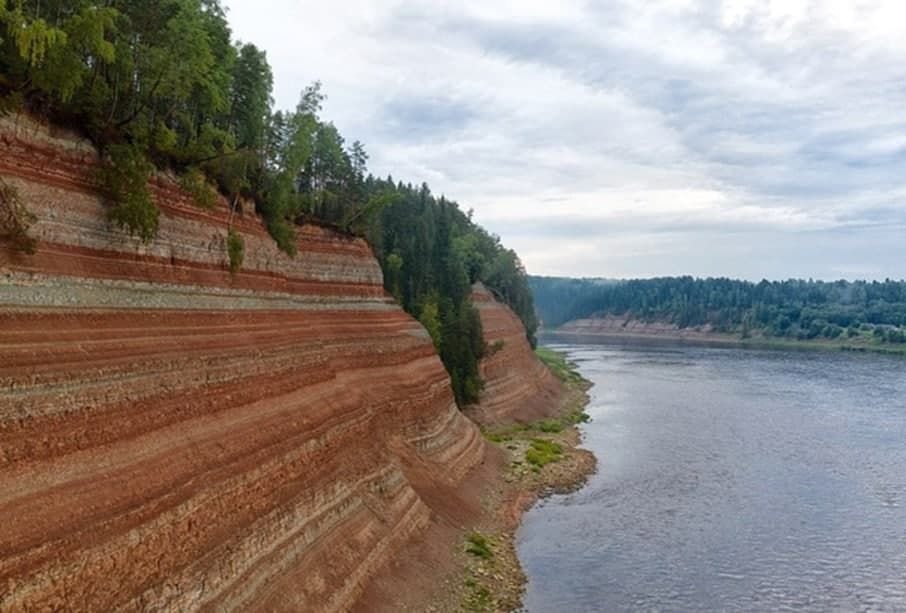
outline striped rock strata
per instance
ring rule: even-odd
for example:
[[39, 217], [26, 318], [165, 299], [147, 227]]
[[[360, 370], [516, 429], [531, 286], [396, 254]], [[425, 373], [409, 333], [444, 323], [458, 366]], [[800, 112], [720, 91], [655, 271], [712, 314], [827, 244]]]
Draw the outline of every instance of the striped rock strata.
[[162, 211], [159, 237], [145, 246], [109, 226], [91, 180], [98, 156], [88, 143], [17, 117], [0, 120], [0, 178], [17, 189], [27, 209], [38, 218], [29, 233], [40, 241], [33, 257], [0, 245], [0, 610], [344, 610], [354, 602], [371, 576], [429, 522], [432, 511], [406, 473], [416, 469], [419, 483], [454, 488], [483, 456], [485, 446], [475, 427], [456, 410], [446, 374], [424, 329], [384, 295], [380, 268], [365, 243], [311, 225], [300, 229], [295, 259], [280, 253], [256, 217], [247, 214], [233, 220], [245, 243], [245, 261], [239, 274], [229, 274], [226, 244], [228, 214], [225, 202], [212, 211], [197, 209], [168, 177], [156, 177], [151, 188]]
[[486, 385], [478, 406], [469, 408], [469, 415], [479, 423], [490, 424], [514, 421], [531, 421], [550, 416], [559, 409], [559, 399], [563, 392], [561, 384], [550, 371], [535, 355], [526, 337], [525, 329], [519, 318], [509, 307], [497, 300], [487, 288], [478, 282], [473, 288], [471, 296], [473, 303], [479, 311], [485, 340], [490, 351], [480, 364], [480, 374]]

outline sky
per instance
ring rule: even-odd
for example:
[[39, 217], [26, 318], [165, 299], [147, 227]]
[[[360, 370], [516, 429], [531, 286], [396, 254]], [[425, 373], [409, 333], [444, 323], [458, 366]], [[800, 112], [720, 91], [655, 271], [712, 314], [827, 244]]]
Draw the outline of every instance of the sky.
[[276, 106], [293, 108], [304, 85], [320, 79], [327, 95], [323, 117], [334, 122], [348, 142], [361, 139], [370, 155], [369, 169], [377, 175], [428, 186], [474, 212], [474, 219], [516, 250], [530, 274], [621, 278], [688, 274], [742, 278], [899, 279], [906, 277], [906, 3], [901, 0], [435, 0], [224, 0], [235, 37], [265, 48], [274, 71]]

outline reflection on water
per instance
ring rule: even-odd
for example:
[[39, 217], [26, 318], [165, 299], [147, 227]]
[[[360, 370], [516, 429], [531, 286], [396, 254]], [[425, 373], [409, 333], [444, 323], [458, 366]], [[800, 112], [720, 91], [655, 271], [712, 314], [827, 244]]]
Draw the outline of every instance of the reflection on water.
[[906, 610], [906, 360], [881, 356], [680, 347], [563, 345], [594, 385], [589, 411], [594, 421], [585, 427], [585, 443], [599, 458], [599, 472], [580, 493], [548, 499], [527, 514], [519, 538], [519, 553], [530, 579], [525, 604], [530, 611], [711, 610]]

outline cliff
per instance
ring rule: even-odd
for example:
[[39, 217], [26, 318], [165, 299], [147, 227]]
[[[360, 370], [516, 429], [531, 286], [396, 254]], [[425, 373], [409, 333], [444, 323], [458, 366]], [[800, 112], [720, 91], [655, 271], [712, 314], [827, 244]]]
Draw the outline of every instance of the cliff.
[[[226, 247], [228, 212], [223, 201], [213, 210], [200, 209], [166, 176], [155, 177], [151, 188], [162, 212], [158, 238], [145, 245], [110, 227], [91, 179], [98, 155], [88, 143], [21, 118], [0, 120], [0, 177], [15, 189], [36, 221], [28, 233], [39, 241], [35, 256], [0, 247], [0, 609], [174, 610], [207, 609], [292, 610], [346, 610], [356, 601], [372, 576], [433, 521], [434, 505], [454, 492], [485, 455], [485, 443], [474, 426], [455, 408], [448, 378], [425, 330], [385, 296], [380, 268], [365, 243], [311, 225], [299, 229], [296, 258], [280, 253], [256, 217], [247, 214], [232, 221], [245, 243], [244, 265], [231, 276]], [[508, 345], [489, 361], [490, 386], [512, 397], [491, 409], [505, 414], [517, 394], [507, 370], [517, 361], [515, 332], [488, 306], [481, 315]]]
[[525, 328], [516, 314], [504, 304], [496, 299], [486, 287], [479, 283], [473, 287], [471, 298], [480, 315], [485, 340], [488, 346], [488, 354], [481, 362], [480, 373], [485, 385], [478, 406], [469, 409], [468, 414], [476, 421], [485, 425], [513, 421], [531, 421], [551, 416], [559, 409], [559, 399], [563, 392], [561, 384], [550, 371], [535, 355], [526, 337]]

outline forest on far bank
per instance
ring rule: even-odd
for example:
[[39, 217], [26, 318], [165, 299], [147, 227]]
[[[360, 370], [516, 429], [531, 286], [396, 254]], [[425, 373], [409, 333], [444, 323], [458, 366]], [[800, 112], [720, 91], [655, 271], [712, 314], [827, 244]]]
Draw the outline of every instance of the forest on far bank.
[[671, 323], [681, 328], [709, 326], [716, 332], [736, 334], [745, 339], [755, 333], [765, 337], [801, 340], [851, 338], [869, 338], [875, 342], [906, 343], [906, 281], [833, 281], [796, 280], [752, 282], [722, 278], [669, 277], [631, 280], [581, 279], [530, 276], [529, 280], [538, 314], [545, 328], [555, 328], [571, 320], [610, 315], [643, 321]]
[[[479, 317], [468, 297], [472, 282], [482, 281], [520, 316], [533, 343], [536, 322], [526, 274], [517, 255], [479, 226], [454, 202], [432, 194], [428, 188], [370, 175], [366, 148], [360, 141], [347, 142], [333, 123], [321, 116], [325, 95], [318, 82], [302, 87], [298, 104], [292, 109], [276, 109], [272, 94], [274, 79], [265, 51], [253, 43], [234, 40], [223, 4], [218, 0], [0, 0], [0, 114], [24, 112], [53, 124], [70, 128], [92, 141], [103, 157], [96, 180], [113, 226], [146, 242], [156, 238], [160, 212], [148, 189], [148, 179], [157, 171], [172, 171], [199, 207], [212, 207], [221, 196], [235, 209], [247, 202], [261, 218], [277, 245], [291, 257], [295, 254], [295, 227], [307, 222], [330, 226], [338, 231], [368, 239], [383, 267], [386, 289], [427, 328], [450, 375], [458, 404], [475, 402], [482, 387], [477, 365], [485, 350]], [[26, 253], [37, 246], [28, 235], [28, 210], [13, 188], [0, 181], [0, 205], [14, 212], [0, 236]], [[226, 227], [230, 272], [241, 270], [244, 248], [241, 234]]]

